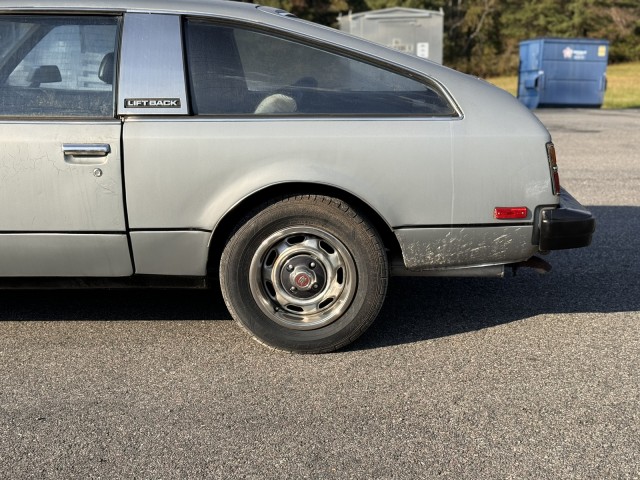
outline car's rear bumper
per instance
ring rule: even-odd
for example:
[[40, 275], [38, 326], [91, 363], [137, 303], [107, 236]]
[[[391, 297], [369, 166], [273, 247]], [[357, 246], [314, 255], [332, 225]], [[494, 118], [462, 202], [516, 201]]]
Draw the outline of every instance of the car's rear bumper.
[[595, 227], [595, 217], [563, 188], [560, 194], [560, 202], [557, 208], [542, 209], [540, 220], [540, 227], [539, 250], [544, 251], [586, 247], [590, 244]]

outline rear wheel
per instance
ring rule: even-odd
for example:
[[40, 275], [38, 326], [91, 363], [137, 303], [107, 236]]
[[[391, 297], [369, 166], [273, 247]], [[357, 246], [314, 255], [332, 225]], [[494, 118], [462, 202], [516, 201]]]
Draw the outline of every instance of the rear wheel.
[[238, 228], [223, 251], [220, 267], [221, 288], [226, 303], [234, 319], [259, 341], [274, 348], [303, 353], [317, 353], [335, 350], [355, 340], [375, 319], [383, 302], [387, 285], [388, 267], [381, 240], [373, 228], [349, 206], [338, 199], [321, 196], [295, 196], [266, 205]]

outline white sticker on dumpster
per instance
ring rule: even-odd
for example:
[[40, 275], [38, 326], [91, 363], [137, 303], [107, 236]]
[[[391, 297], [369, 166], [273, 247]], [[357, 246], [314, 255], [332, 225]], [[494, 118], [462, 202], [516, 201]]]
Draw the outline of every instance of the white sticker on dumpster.
[[568, 46], [562, 50], [563, 55], [564, 59], [581, 60], [585, 60], [587, 56], [587, 50], [580, 50], [574, 49]]

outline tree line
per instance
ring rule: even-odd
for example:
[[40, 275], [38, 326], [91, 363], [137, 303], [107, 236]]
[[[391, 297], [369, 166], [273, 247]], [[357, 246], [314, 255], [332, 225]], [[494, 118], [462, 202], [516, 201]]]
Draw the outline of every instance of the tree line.
[[261, 4], [282, 8], [302, 18], [326, 25], [336, 27], [338, 15], [386, 8], [401, 7], [444, 11], [444, 64], [465, 72], [484, 77], [517, 73], [519, 41], [543, 36], [564, 37], [604, 38], [610, 42], [609, 63], [615, 63], [640, 60], [640, 0], [256, 0]]

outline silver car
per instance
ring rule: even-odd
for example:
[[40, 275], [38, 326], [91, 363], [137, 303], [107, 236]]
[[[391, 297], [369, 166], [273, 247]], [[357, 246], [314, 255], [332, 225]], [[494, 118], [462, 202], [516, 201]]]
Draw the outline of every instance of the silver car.
[[560, 188], [553, 144], [545, 127], [511, 95], [476, 78], [295, 18], [286, 12], [256, 5], [210, 0], [14, 1], [0, 5], [0, 276], [17, 284], [167, 286], [204, 286], [217, 277], [230, 314], [257, 340], [273, 348], [298, 352], [327, 352], [352, 342], [373, 322], [383, 302], [389, 275], [500, 276], [508, 268], [548, 266], [536, 253], [588, 246], [596, 224], [592, 215]]

